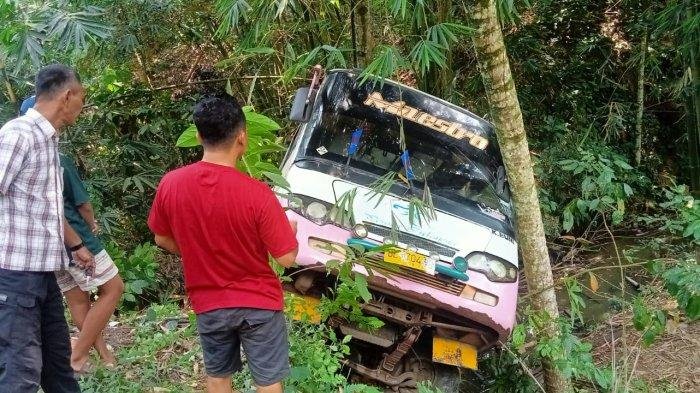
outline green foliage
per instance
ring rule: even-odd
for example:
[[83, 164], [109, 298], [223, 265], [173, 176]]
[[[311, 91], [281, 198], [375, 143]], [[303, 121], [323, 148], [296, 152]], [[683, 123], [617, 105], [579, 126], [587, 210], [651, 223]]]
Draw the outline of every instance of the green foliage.
[[436, 387], [434, 387], [430, 381], [422, 381], [417, 384], [417, 389], [418, 393], [445, 393], [440, 389]]
[[367, 330], [374, 330], [383, 326], [383, 322], [375, 317], [365, 316], [362, 311], [362, 304], [371, 300], [372, 296], [368, 288], [367, 280], [363, 275], [353, 273], [354, 264], [363, 264], [364, 258], [383, 252], [384, 248], [368, 251], [360, 246], [342, 246], [346, 256], [345, 260], [331, 260], [326, 263], [328, 270], [337, 274], [337, 282], [331, 297], [323, 296], [317, 308], [324, 321], [332, 315], [336, 315], [356, 324], [361, 328]]
[[666, 325], [666, 316], [662, 310], [651, 310], [646, 306], [641, 298], [636, 298], [633, 304], [633, 324], [636, 329], [642, 333], [642, 342], [647, 346], [651, 345], [659, 335], [664, 332]]
[[[281, 175], [279, 169], [268, 158], [270, 154], [278, 153], [286, 150], [283, 146], [277, 143], [277, 138], [276, 131], [281, 128], [275, 121], [264, 115], [254, 112], [252, 107], [246, 105], [243, 109], [246, 119], [246, 128], [249, 145], [247, 151], [240, 160], [238, 165], [241, 170], [246, 172], [252, 177], [260, 179], [264, 177], [270, 180], [273, 184], [285, 188], [289, 186], [285, 179]], [[190, 147], [199, 146], [196, 136], [196, 126], [192, 124], [186, 128], [179, 137], [176, 143], [177, 147]]]
[[224, 36], [229, 33], [241, 23], [241, 22], [246, 20], [251, 9], [251, 7], [246, 0], [217, 0], [215, 3], [216, 11], [221, 21], [217, 33], [220, 36]]
[[[591, 352], [592, 344], [583, 341], [572, 333], [571, 328], [571, 323], [563, 319], [559, 319], [557, 323], [560, 329], [559, 335], [549, 338], [544, 338], [540, 335], [537, 343], [535, 347], [538, 356], [550, 359], [563, 374], [567, 378], [571, 378], [579, 380], [592, 381], [599, 386], [603, 388], [610, 386], [612, 376], [611, 370], [598, 368], [594, 362]], [[538, 331], [543, 327], [542, 321], [545, 316], [533, 314], [530, 317], [530, 322]]]
[[688, 318], [692, 321], [697, 320], [700, 316], [700, 265], [695, 261], [688, 260], [670, 269], [663, 273], [666, 288], [676, 299], [680, 308], [684, 310]]
[[156, 273], [158, 266], [156, 259], [156, 254], [160, 251], [153, 245], [148, 243], [137, 246], [129, 255], [114, 242], [110, 242], [105, 246], [108, 253], [112, 258], [120, 273], [125, 285], [123, 297], [123, 301], [128, 308], [132, 308], [144, 302], [144, 296], [156, 290], [158, 286], [156, 278]]
[[348, 51], [329, 45], [321, 45], [299, 56], [298, 61], [294, 62], [293, 66], [286, 71], [285, 78], [287, 80], [291, 80], [291, 78], [307, 70], [315, 64], [322, 64], [326, 69], [341, 68], [347, 68], [347, 62], [344, 53]]
[[341, 340], [336, 337], [335, 333], [324, 325], [316, 325], [295, 323], [290, 326], [290, 360], [293, 368], [290, 377], [287, 382], [287, 389], [291, 391], [305, 393], [338, 391], [338, 387], [345, 385], [345, 378], [341, 372], [343, 357], [349, 354], [348, 343], [352, 337], [347, 336]]
[[689, 195], [687, 186], [681, 185], [665, 190], [668, 201], [660, 205], [676, 213], [678, 227], [673, 227], [668, 223], [668, 229], [682, 229], [682, 236], [690, 238], [696, 245], [700, 245], [700, 200], [695, 199]]
[[433, 64], [441, 68], [446, 67], [446, 57], [444, 53], [444, 47], [430, 40], [420, 40], [414, 47], [409, 55], [414, 64], [416, 64], [421, 74], [425, 76]]
[[365, 67], [362, 72], [360, 81], [363, 83], [369, 79], [376, 80], [376, 78], [388, 78], [395, 74], [398, 71], [407, 67], [407, 60], [402, 56], [397, 48], [392, 46], [383, 46], [383, 45], [376, 48], [376, 53], [374, 60]]
[[[203, 390], [201, 374], [204, 367], [201, 348], [196, 332], [196, 316], [192, 313], [184, 314], [176, 304], [154, 304], [140, 313], [126, 312], [119, 320], [133, 340], [118, 349], [119, 366], [111, 370], [100, 368], [80, 380], [82, 391], [90, 393], [109, 392], [126, 393], [150, 391], [194, 392]], [[348, 352], [349, 336], [341, 340], [336, 337], [332, 330], [324, 326], [293, 322], [288, 324], [289, 333], [291, 374], [285, 381], [286, 392], [310, 393], [338, 391], [341, 387], [345, 392], [366, 393], [381, 393], [378, 389], [360, 384], [348, 384], [342, 372], [342, 359]], [[233, 375], [233, 385], [242, 392], [254, 392], [254, 385], [248, 369], [244, 368], [243, 372]]]
[[6, 21], [0, 28], [0, 43], [8, 57], [8, 63], [14, 64], [14, 71], [17, 75], [30, 59], [32, 65], [36, 67], [46, 60], [46, 50], [54, 50], [63, 52], [84, 53], [90, 45], [109, 38], [112, 30], [111, 26], [103, 23], [104, 9], [92, 5], [74, 4], [77, 2], [59, 1], [43, 2], [33, 1], [16, 2], [4, 2], [0, 10], [1, 20]]
[[[515, 354], [506, 350], [499, 350], [488, 354], [486, 358], [480, 361], [480, 366], [486, 374], [492, 376], [488, 384], [486, 392], [494, 393], [532, 393], [539, 392], [537, 386], [533, 380], [523, 369]], [[516, 325], [516, 327], [523, 325]]]
[[131, 343], [118, 349], [119, 367], [110, 370], [97, 367], [96, 371], [85, 376], [80, 381], [82, 391], [90, 393], [106, 392], [129, 393], [163, 389], [167, 391], [190, 392], [196, 391], [197, 381], [192, 377], [193, 369], [202, 368], [202, 354], [196, 334], [194, 314], [183, 314], [176, 304], [157, 305], [153, 304], [143, 313], [127, 313], [122, 315], [121, 323], [129, 328]]
[[606, 215], [611, 214], [612, 224], [620, 224], [624, 217], [626, 206], [626, 201], [635, 193], [630, 185], [639, 176], [627, 162], [625, 158], [617, 154], [610, 152], [606, 154], [579, 149], [577, 158], [563, 160], [558, 163], [563, 170], [570, 173], [576, 181], [580, 183], [580, 196], [569, 201], [563, 211], [563, 227], [564, 231], [570, 231], [576, 223], [585, 223], [592, 219], [592, 215], [598, 213]]
[[640, 216], [639, 220], [647, 225], [659, 225], [661, 230], [672, 232], [688, 238], [695, 244], [700, 245], [700, 200], [696, 199], [690, 194], [687, 185], [676, 185], [663, 189], [662, 193], [665, 200], [658, 205], [665, 210], [659, 214]]
[[579, 320], [583, 325], [584, 321], [583, 316], [583, 311], [586, 307], [586, 303], [582, 295], [583, 290], [577, 280], [572, 278], [567, 278], [564, 282], [568, 297], [570, 305], [571, 323], [572, 328], [573, 328], [575, 320]]

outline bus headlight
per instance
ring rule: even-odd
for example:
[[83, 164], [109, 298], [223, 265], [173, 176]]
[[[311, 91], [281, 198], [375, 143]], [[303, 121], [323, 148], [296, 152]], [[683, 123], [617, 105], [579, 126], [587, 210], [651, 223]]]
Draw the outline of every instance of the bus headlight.
[[364, 224], [357, 224], [353, 226], [352, 231], [354, 237], [359, 238], [366, 238], [368, 234], [368, 231]]
[[467, 258], [468, 265], [469, 269], [483, 273], [484, 273], [489, 280], [495, 282], [515, 282], [517, 277], [517, 269], [511, 264], [501, 259], [489, 254], [481, 253], [472, 253]]
[[327, 219], [328, 210], [325, 205], [319, 202], [312, 202], [305, 208], [305, 213], [306, 217], [313, 221], [317, 224], [321, 225], [325, 223]]

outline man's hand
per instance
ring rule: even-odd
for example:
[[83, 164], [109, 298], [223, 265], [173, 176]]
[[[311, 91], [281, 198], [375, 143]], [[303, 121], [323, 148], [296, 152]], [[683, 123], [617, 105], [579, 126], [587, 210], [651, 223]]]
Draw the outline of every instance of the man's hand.
[[95, 266], [94, 255], [84, 246], [79, 249], [75, 251], [71, 252], [72, 259], [76, 262], [79, 266], [87, 271], [92, 271]]
[[168, 236], [164, 236], [156, 234], [154, 239], [156, 244], [160, 247], [173, 254], [180, 256], [180, 251], [175, 239]]
[[91, 223], [90, 228], [92, 233], [96, 235], [100, 232], [100, 228], [96, 220], [93, 220]]

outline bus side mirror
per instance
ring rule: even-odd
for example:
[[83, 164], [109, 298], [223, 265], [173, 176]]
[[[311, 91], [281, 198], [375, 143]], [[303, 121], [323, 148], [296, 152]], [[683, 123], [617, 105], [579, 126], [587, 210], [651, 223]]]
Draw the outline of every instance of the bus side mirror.
[[313, 90], [309, 87], [302, 87], [296, 91], [289, 116], [290, 120], [303, 123], [309, 120], [315, 99], [317, 90]]

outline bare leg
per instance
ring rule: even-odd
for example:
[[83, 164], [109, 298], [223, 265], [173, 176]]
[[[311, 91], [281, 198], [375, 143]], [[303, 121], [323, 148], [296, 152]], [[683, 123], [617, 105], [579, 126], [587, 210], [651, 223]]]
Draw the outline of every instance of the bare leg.
[[[66, 298], [73, 322], [82, 332], [83, 323], [90, 309], [90, 299], [89, 294], [76, 287], [64, 293]], [[113, 354], [109, 350], [101, 334], [100, 334], [94, 343], [94, 347], [98, 352], [102, 360], [108, 365], [113, 365], [116, 361]], [[73, 352], [77, 340], [72, 340], [71, 345]]]
[[217, 377], [207, 376], [206, 382], [207, 386], [207, 392], [210, 393], [238, 393], [232, 390], [231, 384], [231, 380], [230, 376], [224, 377]]
[[[122, 294], [124, 285], [120, 277], [116, 276], [100, 287], [100, 295], [97, 301], [90, 307], [88, 294], [84, 293], [84, 296], [88, 296], [88, 310], [79, 326], [80, 331], [80, 335], [73, 348], [73, 352], [71, 358], [71, 365], [74, 370], [82, 370], [89, 357], [89, 351], [92, 346], [97, 344], [96, 342], [109, 319], [113, 313]], [[78, 303], [78, 313], [83, 312], [85, 306], [81, 303], [81, 299], [76, 299]], [[66, 297], [70, 305], [73, 290], [66, 292]], [[102, 348], [106, 350], [106, 343]], [[73, 307], [69, 306], [72, 313]]]
[[283, 387], [281, 382], [279, 382], [274, 384], [266, 386], [257, 386], [256, 392], [259, 393], [283, 393]]
[[[73, 322], [79, 330], [81, 330], [86, 316], [90, 309], [90, 299], [89, 294], [83, 291], [80, 288], [76, 287], [64, 293], [66, 298]], [[117, 361], [109, 350], [101, 334], [100, 334], [94, 343], [94, 347], [98, 352], [102, 360], [108, 365], [113, 364]], [[74, 347], [76, 340], [72, 340], [71, 346]]]

